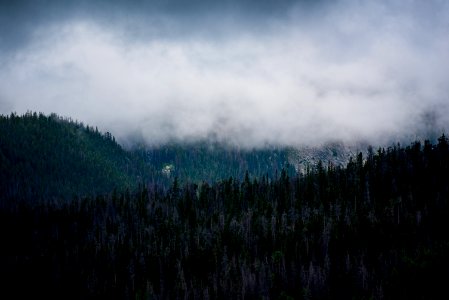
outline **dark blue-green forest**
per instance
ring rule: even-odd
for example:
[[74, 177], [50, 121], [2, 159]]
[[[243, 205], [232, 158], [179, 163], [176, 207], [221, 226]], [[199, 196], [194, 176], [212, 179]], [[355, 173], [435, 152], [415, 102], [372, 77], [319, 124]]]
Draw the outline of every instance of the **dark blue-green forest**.
[[18, 299], [37, 297], [65, 299], [410, 299], [448, 299], [449, 258], [449, 141], [443, 134], [437, 141], [417, 141], [408, 145], [395, 144], [386, 148], [371, 147], [351, 158], [345, 167], [322, 161], [298, 174], [288, 162], [287, 150], [281, 148], [237, 149], [206, 142], [125, 149], [117, 143], [111, 134], [66, 118], [29, 112], [23, 115], [0, 116], [0, 285], [2, 295]]

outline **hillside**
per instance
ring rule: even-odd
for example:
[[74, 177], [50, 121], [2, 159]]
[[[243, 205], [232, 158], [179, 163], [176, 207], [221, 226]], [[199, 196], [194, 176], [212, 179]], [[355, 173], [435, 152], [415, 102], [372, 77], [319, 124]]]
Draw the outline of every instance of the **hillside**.
[[397, 146], [357, 155], [344, 167], [320, 164], [305, 174], [291, 177], [283, 170], [274, 180], [266, 177], [221, 180], [211, 184], [207, 182], [180, 185], [176, 180], [168, 190], [156, 184], [140, 186], [135, 190], [81, 198], [76, 201], [48, 201], [37, 206], [24, 200], [19, 207], [13, 200], [0, 204], [0, 235], [4, 244], [0, 249], [0, 286], [5, 294], [12, 293], [18, 298], [38, 297], [64, 299], [365, 299], [445, 299], [449, 296], [446, 284], [449, 277], [449, 237], [447, 229], [449, 225], [449, 142], [443, 135], [436, 144], [416, 142], [406, 147]]
[[296, 171], [302, 173], [306, 173], [307, 169], [316, 167], [320, 161], [326, 165], [329, 163], [335, 166], [345, 167], [349, 161], [351, 157], [355, 157], [360, 152], [366, 153], [368, 145], [363, 144], [347, 145], [341, 142], [325, 143], [318, 147], [310, 147], [306, 146], [293, 148], [288, 148], [288, 156], [287, 156], [289, 165], [293, 166]]
[[54, 196], [70, 198], [74, 194], [80, 195], [108, 193], [114, 188], [121, 190], [128, 188], [134, 189], [139, 184], [157, 184], [167, 189], [176, 177], [180, 183], [210, 183], [231, 178], [243, 180], [247, 171], [250, 178], [259, 178], [265, 176], [274, 180], [284, 168], [289, 176], [294, 176], [297, 172], [304, 173], [309, 169], [314, 169], [321, 160], [323, 165], [344, 166], [360, 151], [367, 153], [362, 147], [348, 146], [341, 143], [331, 143], [318, 147], [290, 147], [240, 148], [209, 141], [185, 142], [175, 142], [158, 146], [135, 145], [128, 149], [122, 148], [110, 133], [101, 133], [96, 128], [53, 114], [49, 116], [35, 113], [28, 113], [22, 116], [0, 116], [0, 155], [3, 196], [42, 197]]
[[350, 146], [339, 143], [330, 143], [315, 147], [276, 147], [254, 148], [250, 149], [234, 147], [218, 143], [204, 142], [174, 143], [156, 147], [141, 148], [142, 154], [147, 162], [160, 171], [159, 176], [167, 178], [177, 177], [183, 182], [199, 182], [206, 181], [211, 182], [230, 178], [243, 179], [246, 172], [252, 177], [268, 176], [271, 180], [280, 175], [280, 170], [285, 169], [290, 176], [294, 176], [297, 172], [304, 173], [309, 169], [315, 168], [320, 161], [326, 165], [330, 163], [335, 166], [343, 167], [349, 162], [350, 158], [355, 156], [361, 151], [366, 153], [367, 145]]
[[154, 147], [138, 146], [125, 150], [118, 144], [110, 133], [101, 133], [96, 128], [53, 114], [49, 116], [35, 113], [28, 113], [22, 116], [12, 114], [8, 116], [0, 116], [0, 163], [2, 197], [61, 197], [70, 198], [74, 195], [94, 195], [100, 193], [109, 193], [115, 188], [122, 190], [127, 188], [134, 189], [140, 184], [156, 184], [168, 188], [176, 176], [182, 184], [189, 182], [199, 183], [206, 181], [210, 183], [231, 177], [239, 179], [243, 179], [247, 171], [251, 177], [267, 176], [273, 178], [283, 169], [289, 170], [289, 174], [293, 175], [295, 171], [288, 161], [288, 150], [279, 148], [261, 149], [240, 149], [212, 143], [206, 141], [193, 143], [175, 143]]
[[288, 157], [288, 150], [285, 148], [274, 147], [262, 149], [241, 149], [236, 147], [232, 147], [217, 143], [202, 141], [203, 142], [179, 143], [173, 143], [157, 147], [144, 148], [145, 156], [148, 163], [154, 166], [161, 171], [161, 176], [168, 178], [178, 177], [181, 182], [193, 182], [200, 183], [204, 181], [211, 183], [231, 177], [238, 179], [243, 179], [246, 172], [252, 177], [260, 177], [265, 175], [273, 179], [283, 169], [287, 169], [292, 176], [295, 172], [292, 165], [289, 164]]
[[49, 116], [33, 113], [20, 116], [13, 114], [9, 116], [0, 116], [0, 184], [2, 197], [20, 197], [24, 198], [41, 197], [65, 197], [69, 198], [73, 195], [92, 195], [109, 192], [116, 188], [121, 189], [137, 187], [138, 183], [146, 180], [150, 172], [149, 167], [139, 160], [138, 156], [124, 150], [109, 133], [100, 133], [97, 129], [54, 115]]

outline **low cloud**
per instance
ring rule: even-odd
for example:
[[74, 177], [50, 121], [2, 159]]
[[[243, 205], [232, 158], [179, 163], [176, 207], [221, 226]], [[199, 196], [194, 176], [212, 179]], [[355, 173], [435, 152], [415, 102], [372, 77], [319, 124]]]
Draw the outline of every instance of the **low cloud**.
[[31, 32], [27, 43], [9, 52], [8, 59], [0, 60], [0, 113], [35, 111], [53, 112], [76, 119], [111, 132], [124, 144], [142, 138], [147, 144], [159, 144], [174, 140], [188, 141], [210, 138], [247, 147], [269, 144], [292, 145], [316, 145], [329, 141], [339, 140], [350, 143], [361, 139], [375, 144], [399, 137], [427, 134], [429, 130], [446, 131], [449, 124], [449, 25], [449, 5], [442, 1], [379, 1], [370, 4], [359, 1], [342, 1], [308, 9], [303, 5], [293, 5], [279, 17], [244, 19], [243, 15], [230, 12], [220, 15], [221, 23], [214, 22], [214, 13], [202, 12], [198, 24], [182, 26], [185, 19], [195, 15], [181, 17], [162, 13], [136, 19], [120, 17], [118, 22], [112, 26], [93, 17], [75, 17], [38, 26]]

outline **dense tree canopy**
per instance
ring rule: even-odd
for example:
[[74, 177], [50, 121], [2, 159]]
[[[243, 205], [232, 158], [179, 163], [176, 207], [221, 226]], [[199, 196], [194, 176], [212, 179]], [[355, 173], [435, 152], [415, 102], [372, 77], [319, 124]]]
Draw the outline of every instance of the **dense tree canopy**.
[[2, 189], [2, 197], [13, 197], [32, 198], [38, 196], [49, 198], [54, 197], [70, 197], [74, 194], [79, 195], [92, 195], [109, 192], [114, 188], [124, 189], [128, 187], [135, 187], [149, 175], [149, 168], [145, 169], [143, 164], [137, 156], [127, 152], [120, 147], [110, 133], [101, 133], [96, 129], [55, 115], [47, 116], [35, 113], [28, 113], [22, 117], [12, 114], [8, 116], [0, 116], [0, 185]]
[[[2, 239], [0, 258], [3, 291], [10, 291], [18, 297], [29, 295], [43, 295], [64, 298], [179, 299], [241, 299], [245, 298], [282, 299], [415, 299], [449, 297], [445, 284], [449, 278], [449, 151], [448, 139], [443, 134], [436, 144], [416, 142], [406, 147], [398, 145], [385, 149], [369, 150], [365, 158], [361, 153], [352, 159], [345, 168], [321, 162], [303, 174], [293, 175], [283, 169], [273, 176], [252, 176], [249, 172], [241, 178], [225, 178], [211, 182], [181, 182], [175, 177], [168, 189], [153, 180], [122, 190], [112, 188], [106, 193], [71, 195], [69, 201], [54, 196], [49, 202], [43, 189], [28, 192], [36, 196], [34, 200], [3, 190], [0, 209], [0, 235]], [[2, 177], [9, 167], [26, 172], [30, 178], [43, 178], [35, 170], [12, 160], [21, 150], [16, 153], [2, 153]], [[70, 126], [66, 143], [69, 148], [75, 147], [71, 137], [78, 132]], [[112, 138], [96, 133], [97, 138], [110, 141], [111, 149], [120, 152]], [[51, 165], [44, 149], [42, 153], [35, 153], [35, 157]], [[98, 169], [92, 174], [117, 174], [108, 169]], [[96, 131], [81, 126], [83, 134]], [[11, 115], [9, 122], [24, 122]], [[64, 168], [53, 172], [71, 172]]]
[[156, 183], [168, 189], [175, 176], [183, 183], [188, 182], [200, 183], [204, 180], [211, 183], [222, 178], [231, 177], [242, 179], [247, 170], [253, 176], [274, 175], [276, 171], [285, 168], [291, 173], [295, 170], [287, 163], [287, 151], [279, 149], [259, 150], [234, 149], [215, 143], [200, 142], [187, 144], [172, 144], [163, 146], [147, 147], [141, 146], [126, 150], [121, 147], [109, 132], [103, 133], [97, 129], [67, 118], [63, 118], [53, 114], [49, 116], [30, 112], [22, 116], [12, 114], [8, 116], [0, 116], [0, 186], [2, 190], [2, 197], [6, 196], [28, 198], [34, 198], [38, 195], [46, 198], [91, 195], [109, 192], [115, 188], [122, 191], [127, 188], [134, 189], [141, 183]]

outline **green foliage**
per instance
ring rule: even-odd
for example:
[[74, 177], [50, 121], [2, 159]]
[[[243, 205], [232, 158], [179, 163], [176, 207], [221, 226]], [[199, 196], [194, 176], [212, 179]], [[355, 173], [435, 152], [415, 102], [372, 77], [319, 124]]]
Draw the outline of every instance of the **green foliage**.
[[60, 197], [72, 197], [72, 195], [92, 195], [109, 192], [116, 188], [123, 190], [128, 187], [136, 188], [138, 183], [144, 180], [149, 173], [137, 156], [123, 150], [109, 133], [102, 134], [97, 130], [79, 123], [53, 115], [49, 116], [33, 113], [28, 113], [22, 116], [0, 116], [0, 183], [3, 197], [16, 197], [29, 198], [38, 195], [45, 198]]
[[147, 148], [143, 147], [125, 151], [110, 133], [102, 133], [95, 129], [78, 122], [62, 118], [54, 114], [47, 116], [35, 113], [28, 113], [22, 116], [13, 115], [0, 117], [0, 186], [3, 190], [3, 197], [15, 197], [29, 198], [38, 195], [46, 198], [71, 197], [75, 195], [95, 195], [101, 193], [108, 193], [115, 188], [122, 190], [128, 188], [135, 189], [139, 183], [152, 183], [168, 188], [176, 176], [182, 183], [193, 182], [198, 184], [204, 181], [211, 183], [221, 179], [231, 177], [241, 179], [247, 171], [254, 177], [275, 173], [283, 168], [289, 168], [290, 172], [295, 172], [288, 164], [286, 151], [277, 149], [254, 150], [232, 150], [218, 144], [200, 143]]
[[295, 173], [294, 169], [288, 162], [288, 154], [286, 149], [277, 148], [255, 149], [243, 149], [233, 148], [218, 143], [206, 142], [198, 142], [194, 143], [171, 144], [145, 149], [147, 161], [167, 175], [167, 169], [171, 169], [170, 176], [172, 177], [177, 176], [181, 182], [185, 183], [189, 182], [200, 183], [205, 180], [210, 183], [231, 177], [241, 180], [247, 171], [251, 177], [260, 177], [267, 175], [271, 178], [276, 177], [276, 172], [285, 169], [291, 174]]

